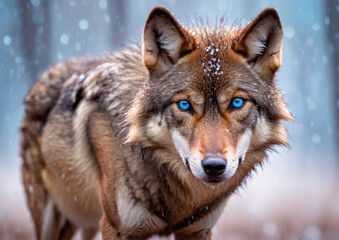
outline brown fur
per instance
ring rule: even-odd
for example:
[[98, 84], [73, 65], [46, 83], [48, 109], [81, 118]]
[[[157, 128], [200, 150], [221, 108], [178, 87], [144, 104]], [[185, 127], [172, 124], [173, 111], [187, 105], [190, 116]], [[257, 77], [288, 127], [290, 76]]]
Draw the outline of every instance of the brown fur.
[[[98, 57], [93, 57], [86, 59], [76, 60], [60, 63], [49, 69], [32, 88], [25, 99], [26, 108], [21, 126], [21, 134], [22, 138], [21, 145], [21, 155], [23, 159], [22, 172], [22, 177], [27, 198], [27, 203], [30, 209], [35, 225], [37, 239], [41, 239], [44, 211], [46, 207], [48, 199], [48, 194], [42, 180], [42, 171], [45, 166], [41, 153], [41, 136], [43, 128], [46, 123], [49, 113], [54, 106], [61, 93], [62, 86], [68, 78], [74, 74], [79, 75], [86, 72], [97, 65], [105, 62], [106, 58]], [[58, 210], [56, 212], [56, 219], [60, 218]], [[67, 229], [67, 224], [64, 225]]]
[[[280, 120], [293, 120], [274, 81], [275, 73], [280, 65], [282, 33], [279, 17], [274, 9], [266, 9], [245, 28], [230, 27], [223, 23], [216, 27], [204, 25], [189, 29], [182, 27], [166, 9], [156, 7], [150, 14], [145, 25], [142, 50], [137, 47], [114, 53], [106, 58], [80, 59], [59, 64], [47, 72], [32, 89], [26, 99], [26, 110], [22, 125], [23, 178], [29, 207], [36, 225], [38, 239], [71, 237], [78, 226], [84, 229], [84, 238], [90, 239], [98, 227], [99, 218], [103, 239], [143, 239], [155, 234], [164, 235], [174, 233], [177, 239], [211, 239], [211, 229], [221, 214], [228, 197], [266, 156], [266, 151], [277, 144], [287, 145], [287, 134]], [[227, 174], [214, 185], [208, 184], [209, 180], [199, 168], [203, 160], [211, 156], [218, 156], [227, 161]], [[181, 111], [177, 102], [184, 99], [192, 103], [192, 112]], [[236, 110], [229, 107], [236, 96], [245, 100], [244, 106]]]

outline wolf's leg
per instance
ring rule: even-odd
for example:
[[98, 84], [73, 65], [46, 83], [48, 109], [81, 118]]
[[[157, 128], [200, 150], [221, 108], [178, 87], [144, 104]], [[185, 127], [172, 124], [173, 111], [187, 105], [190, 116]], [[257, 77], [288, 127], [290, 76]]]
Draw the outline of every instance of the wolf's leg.
[[46, 208], [45, 209], [42, 216], [43, 222], [42, 227], [42, 231], [40, 235], [41, 236], [41, 240], [57, 240], [59, 237], [61, 229], [62, 224], [64, 220], [61, 214], [57, 209], [51, 198], [49, 197]]
[[192, 233], [175, 233], [175, 239], [178, 240], [188, 240], [186, 239], [195, 240], [211, 240], [211, 230], [209, 229], [207, 230], [202, 230], [198, 232]]
[[60, 232], [59, 240], [71, 240], [74, 235], [77, 229], [76, 225], [75, 225], [68, 220], [66, 220]]
[[121, 240], [120, 235], [114, 228], [110, 223], [106, 216], [104, 215], [101, 220], [100, 223], [100, 227], [102, 235], [102, 239], [105, 240]]
[[82, 239], [85, 240], [92, 240], [95, 236], [98, 230], [97, 228], [84, 228], [82, 231]]
[[42, 231], [41, 236], [41, 240], [70, 240], [73, 236], [77, 229], [77, 228], [74, 224], [67, 220], [57, 208], [52, 199], [49, 197], [46, 208], [42, 217], [43, 221]]

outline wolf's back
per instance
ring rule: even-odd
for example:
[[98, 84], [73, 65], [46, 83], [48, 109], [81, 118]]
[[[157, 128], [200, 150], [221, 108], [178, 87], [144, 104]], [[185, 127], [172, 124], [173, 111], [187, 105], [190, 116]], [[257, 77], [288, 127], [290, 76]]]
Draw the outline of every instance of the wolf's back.
[[76, 59], [60, 63], [52, 67], [42, 75], [29, 92], [24, 101], [25, 107], [24, 115], [21, 125], [21, 155], [23, 159], [22, 170], [22, 178], [27, 198], [27, 203], [30, 209], [35, 225], [37, 239], [40, 239], [39, 233], [41, 233], [43, 212], [46, 206], [47, 200], [47, 193], [43, 183], [41, 173], [45, 165], [41, 152], [41, 135], [48, 118], [49, 114], [55, 105], [61, 93], [62, 88], [69, 77], [76, 75], [80, 75], [101, 64], [108, 61], [108, 58], [102, 57], [91, 57], [87, 58]]

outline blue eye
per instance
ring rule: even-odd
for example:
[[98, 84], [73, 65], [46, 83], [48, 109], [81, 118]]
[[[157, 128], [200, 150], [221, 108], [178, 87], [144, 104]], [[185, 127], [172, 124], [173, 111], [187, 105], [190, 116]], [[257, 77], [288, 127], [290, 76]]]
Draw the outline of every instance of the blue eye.
[[183, 110], [188, 110], [191, 106], [191, 104], [186, 100], [180, 100], [178, 103], [180, 109]]
[[237, 97], [232, 100], [232, 104], [231, 107], [234, 108], [241, 108], [239, 107], [243, 106], [244, 102], [244, 99], [239, 97]]

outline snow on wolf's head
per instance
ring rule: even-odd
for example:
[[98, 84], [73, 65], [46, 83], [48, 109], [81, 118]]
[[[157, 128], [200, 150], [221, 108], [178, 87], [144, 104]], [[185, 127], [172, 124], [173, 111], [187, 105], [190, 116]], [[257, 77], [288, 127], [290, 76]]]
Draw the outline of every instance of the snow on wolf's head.
[[275, 85], [275, 74], [279, 67], [281, 59], [282, 29], [277, 12], [271, 8], [264, 9], [247, 27], [228, 26], [222, 21], [219, 26], [214, 27], [204, 24], [185, 29], [165, 8], [155, 7], [146, 21], [143, 37], [143, 61], [149, 72], [149, 78], [136, 97], [134, 104], [127, 115], [130, 126], [127, 142], [137, 142], [154, 149], [162, 156], [159, 164], [166, 164], [184, 177], [192, 175], [210, 185], [215, 185], [231, 178], [241, 179], [258, 163], [266, 156], [265, 151], [276, 144], [287, 145], [287, 134], [280, 120], [292, 120], [280, 92]]

